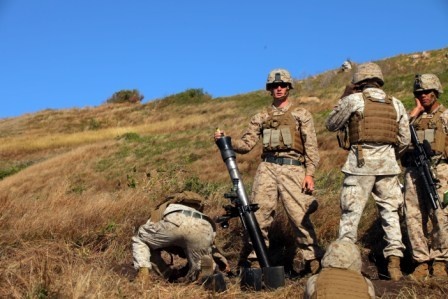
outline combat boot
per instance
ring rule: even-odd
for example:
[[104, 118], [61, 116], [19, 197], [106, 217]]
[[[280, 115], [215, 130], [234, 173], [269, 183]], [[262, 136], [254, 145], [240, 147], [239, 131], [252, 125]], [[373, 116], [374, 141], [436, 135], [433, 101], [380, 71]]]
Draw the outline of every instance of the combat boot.
[[253, 268], [261, 268], [259, 261], [256, 259], [251, 259], [249, 260], [250, 264], [250, 267]]
[[310, 270], [311, 274], [316, 274], [320, 269], [320, 265], [321, 267], [319, 260], [315, 259], [309, 262]]
[[307, 265], [307, 263], [304, 258], [302, 252], [298, 249], [296, 249], [295, 254], [293, 259], [292, 268], [295, 274], [292, 275], [298, 275], [301, 273], [303, 274]]
[[425, 262], [421, 263], [413, 270], [412, 277], [418, 280], [422, 280], [428, 277], [429, 277], [429, 271], [428, 264]]
[[400, 267], [400, 257], [396, 256], [389, 256], [388, 261], [388, 270], [390, 278], [392, 281], [396, 281], [400, 280], [403, 276]]
[[214, 262], [211, 256], [203, 256], [201, 259], [201, 268], [197, 281], [202, 284], [206, 280], [214, 274]]
[[140, 267], [136, 276], [135, 281], [139, 283], [149, 283], [151, 280], [150, 269], [146, 267], [142, 267], [141, 269]]
[[439, 262], [434, 262], [432, 267], [433, 271], [432, 274], [434, 277], [447, 277], [446, 264], [445, 262], [437, 261]]
[[257, 259], [248, 258], [246, 259], [241, 259], [239, 260], [237, 266], [238, 264], [239, 271], [242, 271], [242, 269], [247, 268], [261, 268], [259, 263]]

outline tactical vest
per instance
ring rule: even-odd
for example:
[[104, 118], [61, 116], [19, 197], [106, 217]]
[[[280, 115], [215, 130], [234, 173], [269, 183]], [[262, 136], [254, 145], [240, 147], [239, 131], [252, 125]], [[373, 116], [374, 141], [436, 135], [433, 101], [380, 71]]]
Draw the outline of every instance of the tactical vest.
[[342, 299], [360, 299], [365, 298], [370, 299], [368, 291], [368, 285], [365, 279], [361, 274], [354, 271], [335, 268], [326, 268], [319, 273], [316, 282], [315, 291], [311, 297], [313, 299], [321, 298]]
[[441, 104], [434, 114], [420, 114], [413, 124], [416, 130], [417, 136], [420, 142], [426, 139], [430, 144], [432, 149], [436, 155], [443, 154], [446, 159], [448, 156], [448, 135], [445, 130], [444, 125], [441, 118], [442, 113], [447, 109], [443, 106]]
[[349, 125], [349, 140], [351, 145], [356, 144], [366, 143], [397, 144], [398, 142], [398, 134], [397, 113], [391, 99], [387, 95], [385, 99], [376, 99], [366, 96], [363, 92], [364, 103], [365, 105], [363, 114], [357, 112], [350, 118]]
[[304, 144], [301, 132], [301, 124], [298, 120], [298, 129], [296, 118], [291, 114], [295, 107], [291, 106], [285, 113], [273, 110], [272, 108], [269, 112], [269, 116], [262, 124], [263, 150], [264, 153], [271, 152], [295, 150], [297, 152], [303, 154], [304, 152]]

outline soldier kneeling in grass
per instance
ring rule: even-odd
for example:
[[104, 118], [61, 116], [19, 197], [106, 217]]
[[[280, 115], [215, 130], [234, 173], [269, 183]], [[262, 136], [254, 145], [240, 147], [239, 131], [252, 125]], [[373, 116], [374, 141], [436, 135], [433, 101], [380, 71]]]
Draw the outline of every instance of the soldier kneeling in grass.
[[183, 191], [166, 197], [165, 201], [156, 208], [151, 214], [151, 218], [139, 228], [137, 234], [132, 237], [134, 268], [138, 270], [136, 280], [140, 282], [151, 282], [151, 273], [155, 273], [168, 280], [173, 277], [173, 270], [163, 259], [161, 255], [162, 250], [173, 253], [179, 253], [181, 257], [185, 257], [188, 261], [187, 267], [188, 271], [181, 281], [200, 281], [204, 278], [213, 275], [218, 268], [229, 273], [230, 268], [226, 259], [219, 251], [214, 244], [216, 234], [214, 221], [202, 212], [204, 207], [203, 203], [204, 199], [199, 194], [189, 191]]

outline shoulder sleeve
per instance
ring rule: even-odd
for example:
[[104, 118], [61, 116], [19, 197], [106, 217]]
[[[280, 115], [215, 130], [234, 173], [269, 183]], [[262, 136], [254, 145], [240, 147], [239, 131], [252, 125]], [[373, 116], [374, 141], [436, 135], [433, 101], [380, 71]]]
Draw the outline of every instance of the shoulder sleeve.
[[316, 169], [318, 166], [320, 158], [318, 151], [318, 146], [314, 123], [313, 118], [310, 112], [303, 108], [294, 109], [292, 113], [298, 122], [298, 126], [301, 132], [303, 139], [305, 152], [304, 157], [305, 157], [306, 175], [314, 176]]
[[318, 274], [311, 276], [307, 281], [306, 283], [304, 292], [303, 297], [305, 299], [310, 299], [314, 295], [315, 291], [316, 282], [318, 277]]
[[356, 93], [343, 98], [339, 100], [337, 105], [333, 109], [326, 120], [325, 127], [330, 131], [336, 131], [344, 127], [353, 112], [363, 108], [363, 101], [361, 93]]
[[397, 156], [400, 157], [402, 156], [408, 147], [411, 141], [410, 131], [409, 126], [410, 124], [408, 115], [401, 101], [393, 97], [392, 99], [395, 108], [397, 112], [398, 134], [398, 139]]
[[445, 108], [445, 109], [442, 113], [440, 117], [440, 119], [442, 123], [443, 129], [445, 134], [448, 134], [448, 109]]
[[368, 288], [368, 292], [369, 296], [371, 299], [375, 299], [376, 298], [374, 286], [373, 284], [369, 279], [364, 277], [365, 280], [367, 284]]
[[262, 126], [263, 121], [267, 118], [267, 112], [260, 112], [252, 117], [250, 121], [248, 126], [242, 135], [240, 139], [237, 139], [232, 142], [232, 145], [235, 151], [236, 152], [242, 154], [246, 153], [253, 149], [253, 148], [257, 143], [260, 138], [261, 134]]

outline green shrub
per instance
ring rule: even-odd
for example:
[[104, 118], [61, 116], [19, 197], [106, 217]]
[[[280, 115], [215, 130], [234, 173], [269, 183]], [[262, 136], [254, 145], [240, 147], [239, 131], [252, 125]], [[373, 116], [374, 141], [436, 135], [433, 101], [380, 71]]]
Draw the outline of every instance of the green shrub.
[[217, 190], [219, 185], [216, 183], [205, 182], [200, 180], [199, 177], [195, 176], [190, 176], [192, 177], [187, 178], [184, 183], [184, 190], [192, 191], [202, 195], [204, 196], [208, 196]]
[[144, 96], [136, 89], [132, 89], [134, 90], [121, 90], [117, 92], [114, 93], [110, 98], [106, 100], [106, 103], [139, 103], [143, 100]]
[[101, 124], [99, 120], [95, 118], [92, 118], [88, 120], [88, 130], [99, 130], [101, 128]]
[[31, 165], [33, 163], [29, 162], [25, 162], [27, 163], [22, 163], [17, 165], [11, 166], [1, 169], [0, 170], [0, 180], [4, 179], [6, 177], [14, 174]]
[[117, 139], [123, 139], [130, 142], [137, 142], [142, 140], [141, 136], [137, 133], [133, 132], [128, 132], [124, 134], [117, 137]]
[[196, 104], [205, 102], [211, 99], [212, 97], [201, 89], [189, 89], [177, 94], [171, 95], [163, 99], [163, 101], [167, 104], [177, 104], [181, 105], [190, 104]]

